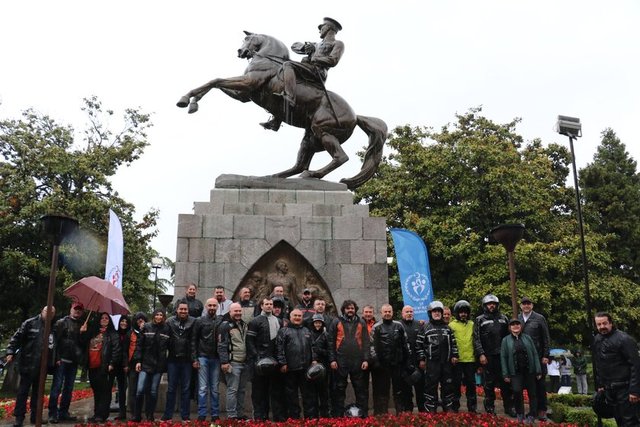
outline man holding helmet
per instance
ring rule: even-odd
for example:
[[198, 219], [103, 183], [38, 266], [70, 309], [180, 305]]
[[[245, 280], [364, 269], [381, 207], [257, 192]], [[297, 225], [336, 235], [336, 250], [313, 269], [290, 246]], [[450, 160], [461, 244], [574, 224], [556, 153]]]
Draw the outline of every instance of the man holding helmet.
[[505, 413], [513, 417], [517, 416], [512, 403], [511, 388], [504, 382], [501, 372], [501, 361], [500, 356], [502, 339], [509, 334], [508, 325], [508, 318], [499, 312], [499, 300], [494, 294], [487, 294], [482, 298], [483, 313], [475, 319], [473, 335], [475, 353], [484, 371], [484, 408], [487, 413], [495, 414], [495, 386], [500, 387]]
[[[278, 332], [283, 325], [283, 320], [273, 315], [273, 300], [267, 296], [261, 303], [261, 314], [250, 321], [247, 333], [247, 350], [249, 363], [260, 364], [263, 359], [276, 359], [276, 339]], [[252, 378], [252, 401], [254, 412], [254, 420], [268, 420], [270, 408], [273, 413], [273, 420], [277, 422], [286, 420], [284, 404], [284, 382], [277, 370], [264, 369], [260, 368]]]
[[311, 385], [313, 401], [311, 412], [323, 418], [329, 417], [329, 387], [328, 374], [327, 370], [329, 366], [328, 361], [328, 339], [325, 324], [325, 316], [320, 313], [315, 313], [311, 319], [312, 325], [310, 329], [311, 335], [312, 347], [313, 371], [317, 371], [319, 366], [324, 367], [324, 375], [310, 378], [309, 374], [313, 372], [308, 372], [307, 378], [312, 381]]
[[424, 374], [418, 367], [419, 363], [416, 345], [418, 336], [424, 328], [424, 321], [415, 320], [413, 307], [409, 305], [405, 305], [402, 310], [402, 318], [401, 323], [406, 333], [411, 353], [411, 360], [410, 364], [416, 370], [411, 373], [406, 373], [418, 377], [415, 383], [411, 384], [406, 380], [403, 385], [403, 405], [407, 411], [413, 411], [413, 395], [415, 391], [415, 401], [419, 412], [425, 412], [424, 399]]
[[426, 412], [436, 412], [438, 404], [438, 384], [441, 388], [442, 404], [444, 413], [452, 410], [454, 394], [453, 387], [453, 366], [458, 362], [458, 351], [455, 338], [452, 331], [443, 320], [444, 305], [439, 301], [433, 301], [428, 305], [429, 322], [418, 337], [416, 345], [417, 349], [420, 369], [425, 369], [425, 384], [424, 391]]
[[461, 385], [464, 383], [466, 390], [467, 408], [469, 412], [476, 412], [477, 408], [477, 400], [475, 382], [476, 362], [473, 343], [473, 335], [474, 323], [470, 321], [471, 313], [471, 307], [469, 302], [465, 300], [460, 300], [455, 303], [453, 310], [454, 319], [448, 325], [454, 334], [458, 348], [459, 356], [458, 362], [454, 367], [453, 374], [454, 394], [453, 409], [455, 413], [460, 409]]

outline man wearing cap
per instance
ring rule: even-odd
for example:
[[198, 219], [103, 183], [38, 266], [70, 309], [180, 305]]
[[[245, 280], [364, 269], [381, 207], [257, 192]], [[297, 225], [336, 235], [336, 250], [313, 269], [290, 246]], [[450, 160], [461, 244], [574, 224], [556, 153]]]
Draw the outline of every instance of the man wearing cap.
[[[71, 307], [70, 314], [57, 321], [55, 327], [56, 366], [53, 378], [49, 400], [49, 423], [55, 423], [62, 421], [75, 421], [76, 417], [70, 416], [69, 409], [78, 367], [84, 363], [86, 356], [86, 347], [88, 343], [87, 326], [81, 319], [84, 313], [84, 305], [79, 302], [74, 302]], [[60, 404], [58, 407], [58, 399], [61, 395]]]
[[532, 338], [534, 344], [541, 363], [541, 374], [540, 378], [536, 380], [536, 390], [538, 417], [541, 420], [546, 420], [547, 402], [545, 384], [545, 380], [547, 369], [549, 363], [550, 341], [550, 335], [548, 325], [544, 316], [538, 313], [533, 310], [533, 303], [531, 299], [527, 297], [523, 297], [520, 304], [521, 312], [518, 317], [523, 326], [522, 332], [526, 334]]
[[311, 289], [307, 288], [303, 290], [301, 302], [295, 308], [300, 310], [303, 314], [303, 319], [306, 320], [311, 318], [315, 313], [314, 306], [314, 302], [312, 297], [312, 293]]
[[[284, 91], [278, 95], [283, 96], [286, 108], [294, 108], [296, 104], [296, 77], [316, 85], [323, 87], [327, 77], [328, 70], [338, 64], [344, 51], [344, 43], [334, 37], [342, 28], [341, 24], [333, 18], [325, 17], [323, 21], [318, 27], [322, 41], [318, 43], [308, 42], [296, 42], [290, 47], [295, 53], [307, 55], [301, 62], [291, 61], [284, 62], [283, 67]], [[266, 129], [278, 131], [281, 122], [274, 119], [268, 122], [260, 124]]]

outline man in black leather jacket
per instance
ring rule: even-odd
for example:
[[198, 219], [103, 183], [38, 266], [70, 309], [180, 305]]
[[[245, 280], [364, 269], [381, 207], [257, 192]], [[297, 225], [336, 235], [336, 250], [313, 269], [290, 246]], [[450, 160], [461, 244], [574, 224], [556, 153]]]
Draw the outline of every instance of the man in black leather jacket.
[[412, 386], [403, 380], [402, 402], [405, 410], [411, 412], [413, 409], [413, 395], [415, 391], [415, 401], [419, 412], [425, 412], [424, 401], [424, 372], [418, 368], [419, 363], [416, 345], [418, 335], [424, 330], [424, 321], [419, 321], [414, 319], [414, 310], [412, 306], [407, 305], [402, 308], [402, 319], [400, 322], [405, 330], [411, 353], [410, 366], [415, 369], [418, 369], [421, 373], [420, 379]]
[[330, 376], [328, 358], [328, 337], [326, 331], [325, 315], [316, 312], [311, 319], [312, 321], [310, 326], [305, 325], [307, 322], [303, 320], [303, 324], [311, 331], [312, 351], [312, 355], [313, 363], [319, 363], [323, 365], [326, 373], [324, 378], [316, 379], [311, 385], [313, 393], [313, 405], [311, 406], [310, 417], [318, 417], [325, 418], [329, 417], [329, 378]]
[[170, 338], [168, 346], [168, 382], [165, 411], [162, 420], [171, 420], [176, 406], [176, 394], [180, 385], [181, 398], [180, 402], [181, 410], [181, 417], [183, 421], [189, 420], [190, 404], [190, 386], [191, 382], [192, 368], [197, 366], [197, 360], [194, 360], [191, 348], [193, 327], [196, 319], [189, 315], [189, 308], [187, 302], [182, 302], [177, 305], [177, 315], [168, 319], [166, 323], [170, 331]]
[[196, 362], [198, 369], [198, 421], [205, 421], [207, 414], [207, 408], [209, 402], [210, 404], [210, 413], [212, 421], [219, 418], [219, 386], [220, 360], [218, 356], [218, 337], [220, 325], [222, 322], [222, 316], [217, 316], [216, 314], [218, 303], [215, 298], [209, 298], [206, 302], [206, 314], [195, 320], [192, 336], [192, 344], [191, 348], [193, 353], [192, 359]]
[[141, 422], [142, 404], [144, 400], [146, 419], [153, 422], [155, 409], [157, 402], [159, 385], [162, 375], [167, 369], [167, 360], [168, 346], [171, 332], [165, 321], [166, 317], [164, 310], [159, 308], [154, 311], [151, 322], [145, 323], [138, 338], [133, 358], [136, 370], [139, 374], [137, 386], [133, 421]]
[[[62, 421], [75, 421], [76, 417], [69, 415], [69, 409], [78, 367], [83, 366], [86, 360], [87, 332], [87, 324], [83, 321], [84, 307], [82, 303], [74, 302], [68, 315], [57, 321], [54, 330], [56, 354], [56, 365], [49, 398], [49, 423], [55, 423]], [[58, 400], [60, 396], [60, 404], [58, 408]]]
[[484, 408], [487, 413], [495, 414], [495, 386], [500, 387], [505, 413], [515, 417], [510, 386], [504, 382], [502, 376], [500, 355], [502, 338], [509, 334], [507, 317], [499, 312], [499, 300], [495, 295], [489, 294], [482, 298], [482, 303], [484, 312], [475, 319], [473, 335], [475, 353], [483, 370], [484, 398]]
[[[248, 363], [254, 365], [261, 359], [268, 358], [276, 359], [276, 340], [277, 334], [282, 325], [282, 320], [272, 314], [273, 308], [273, 300], [268, 297], [263, 299], [261, 306], [262, 310], [260, 315], [254, 318], [248, 325], [247, 338], [247, 347]], [[286, 413], [284, 405], [284, 382], [282, 376], [277, 369], [273, 372], [264, 374], [254, 373], [252, 380], [252, 400], [255, 420], [268, 420], [270, 408], [275, 422], [286, 421]]]
[[451, 411], [454, 397], [453, 382], [453, 366], [458, 362], [458, 352], [454, 334], [443, 320], [444, 305], [439, 301], [432, 301], [427, 308], [430, 320], [418, 337], [416, 344], [420, 369], [425, 369], [425, 384], [424, 388], [425, 408], [426, 412], [436, 412], [438, 404], [438, 386], [441, 386], [442, 406], [445, 412]]
[[383, 304], [380, 310], [382, 320], [373, 325], [370, 338], [371, 354], [370, 358], [372, 371], [373, 403], [374, 415], [380, 415], [388, 412], [389, 402], [389, 391], [392, 386], [396, 413], [408, 410], [404, 406], [401, 398], [403, 389], [403, 374], [410, 361], [410, 350], [407, 336], [404, 328], [400, 322], [393, 320], [393, 310], [391, 304]]
[[290, 312], [290, 322], [287, 328], [282, 328], [278, 331], [276, 343], [277, 349], [277, 361], [281, 365], [280, 372], [284, 374], [287, 405], [287, 414], [288, 418], [296, 419], [300, 418], [300, 410], [299, 401], [302, 396], [304, 414], [305, 418], [317, 418], [317, 412], [313, 415], [313, 393], [310, 385], [305, 376], [312, 360], [312, 347], [311, 332], [302, 325], [303, 319], [303, 311], [297, 308]]
[[550, 341], [550, 334], [546, 318], [533, 310], [533, 303], [531, 299], [527, 297], [523, 297], [520, 304], [521, 312], [518, 317], [523, 326], [522, 332], [530, 336], [532, 339], [537, 352], [540, 358], [541, 370], [541, 377], [536, 380], [536, 392], [538, 415], [539, 420], [546, 420], [547, 403], [546, 388], [545, 380], [549, 361]]
[[[45, 318], [47, 314], [47, 307], [45, 306], [39, 315], [26, 320], [14, 334], [11, 339], [7, 348], [6, 364], [11, 363], [18, 353], [18, 367], [20, 374], [20, 382], [16, 397], [16, 402], [14, 411], [15, 419], [14, 427], [22, 426], [25, 418], [27, 399], [31, 388], [31, 414], [30, 418], [33, 425], [36, 420], [36, 413], [40, 372], [40, 363], [45, 322]], [[49, 358], [54, 360], [54, 352], [52, 336], [50, 334], [50, 348]], [[51, 318], [55, 317], [55, 308], [53, 308]]]
[[640, 358], [638, 354], [638, 346], [635, 340], [627, 334], [615, 328], [610, 313], [600, 312], [595, 315], [595, 321], [598, 334], [594, 339], [593, 348], [593, 356], [595, 379], [595, 384], [598, 392], [604, 392], [607, 404], [614, 407], [614, 416], [618, 426], [630, 427], [640, 425], [638, 413], [640, 398]]

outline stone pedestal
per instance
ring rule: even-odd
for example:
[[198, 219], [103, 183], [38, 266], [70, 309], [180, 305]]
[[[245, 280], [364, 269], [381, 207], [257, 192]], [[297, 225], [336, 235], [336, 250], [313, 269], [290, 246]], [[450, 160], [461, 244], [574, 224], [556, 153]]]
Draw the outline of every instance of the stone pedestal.
[[[341, 184], [327, 183], [338, 189], [309, 189], [308, 181], [323, 182], [316, 180], [276, 180], [275, 184], [261, 180], [257, 185], [261, 188], [219, 188], [218, 181], [207, 202], [194, 202], [194, 214], [179, 214], [175, 277], [176, 283], [174, 295], [179, 298], [185, 294], [185, 284], [192, 282], [199, 286], [198, 297], [203, 301], [213, 295], [213, 287], [223, 284], [229, 298], [247, 281], [252, 273], [258, 271], [265, 281], [275, 259], [286, 257], [289, 261], [289, 274], [295, 275], [297, 285], [293, 293], [298, 292], [309, 283], [316, 281], [320, 290], [327, 289], [338, 309], [345, 299], [353, 299], [361, 306], [371, 304], [377, 308], [388, 301], [388, 288], [386, 222], [384, 218], [369, 217], [368, 206], [354, 204], [352, 194]], [[221, 186], [244, 187], [243, 183], [234, 182]], [[282, 188], [263, 188], [280, 183]]]

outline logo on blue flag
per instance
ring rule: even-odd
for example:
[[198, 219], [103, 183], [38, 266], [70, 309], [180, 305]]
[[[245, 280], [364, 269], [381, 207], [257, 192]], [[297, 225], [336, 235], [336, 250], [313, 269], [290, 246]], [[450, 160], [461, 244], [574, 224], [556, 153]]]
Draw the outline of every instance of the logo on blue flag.
[[427, 309], [428, 305], [433, 299], [433, 294], [427, 248], [421, 237], [412, 231], [404, 229], [392, 228], [390, 231], [393, 239], [400, 278], [404, 304], [414, 307], [414, 318], [420, 320], [428, 320], [428, 314]]

